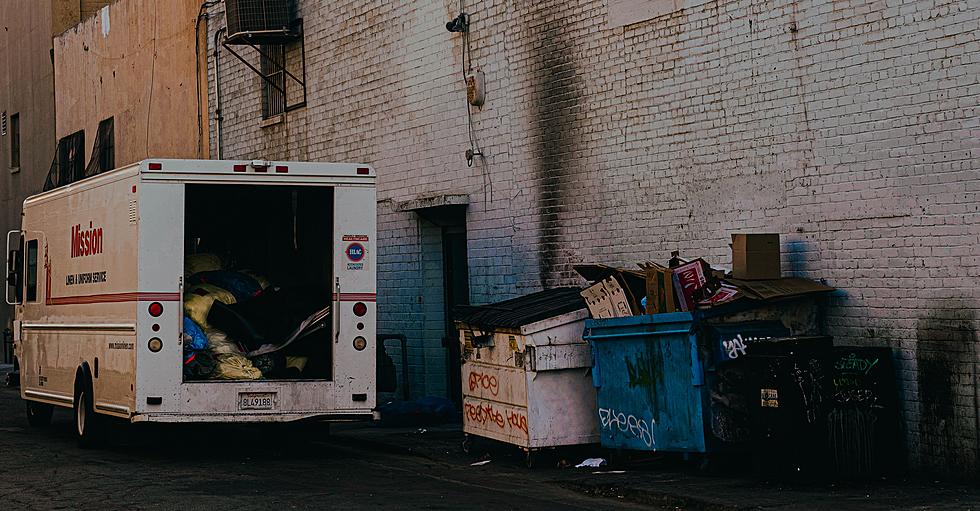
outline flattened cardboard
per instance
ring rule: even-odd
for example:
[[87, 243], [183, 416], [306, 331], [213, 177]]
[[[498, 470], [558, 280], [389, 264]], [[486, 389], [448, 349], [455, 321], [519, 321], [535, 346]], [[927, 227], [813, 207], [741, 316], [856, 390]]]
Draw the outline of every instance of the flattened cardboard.
[[593, 283], [600, 282], [612, 276], [622, 289], [632, 312], [636, 310], [638, 314], [642, 313], [640, 302], [645, 293], [646, 280], [644, 272], [634, 269], [623, 269], [601, 264], [584, 264], [572, 266], [581, 276]]
[[770, 280], [751, 280], [727, 279], [730, 283], [738, 287], [740, 291], [750, 298], [762, 300], [769, 300], [809, 294], [832, 292], [834, 288], [812, 280], [797, 278], [782, 278]]
[[593, 319], [611, 318], [629, 316], [633, 315], [633, 310], [622, 287], [612, 275], [603, 280], [583, 290], [581, 294], [585, 300]]

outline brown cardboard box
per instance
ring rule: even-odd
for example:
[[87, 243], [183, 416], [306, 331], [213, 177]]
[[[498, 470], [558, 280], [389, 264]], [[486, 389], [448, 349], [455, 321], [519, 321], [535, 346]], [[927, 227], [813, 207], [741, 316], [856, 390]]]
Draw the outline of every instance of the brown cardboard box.
[[646, 294], [647, 300], [645, 313], [650, 314], [676, 312], [677, 310], [675, 303], [672, 275], [672, 271], [668, 268], [652, 263], [648, 263], [644, 267], [646, 278]]
[[747, 280], [762, 280], [777, 279], [781, 277], [780, 264], [780, 246], [778, 234], [732, 234], [732, 251], [733, 269], [732, 274], [733, 278]]
[[621, 317], [633, 315], [630, 305], [623, 288], [615, 278], [611, 276], [583, 290], [581, 294], [585, 300], [591, 315], [595, 319]]

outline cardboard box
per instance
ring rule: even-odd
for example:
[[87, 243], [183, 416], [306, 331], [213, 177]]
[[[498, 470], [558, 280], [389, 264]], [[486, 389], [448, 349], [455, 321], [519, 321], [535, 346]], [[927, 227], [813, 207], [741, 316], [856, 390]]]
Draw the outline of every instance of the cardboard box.
[[704, 271], [705, 264], [700, 258], [680, 266], [673, 269], [673, 285], [678, 305], [682, 311], [693, 311], [695, 306], [695, 295], [707, 281]]
[[581, 293], [593, 318], [597, 319], [630, 316], [634, 314], [623, 288], [615, 278], [610, 276], [585, 289]]
[[646, 279], [646, 297], [647, 299], [645, 313], [652, 314], [674, 312], [678, 311], [675, 301], [673, 286], [672, 271], [668, 268], [652, 263], [647, 263], [644, 267]]
[[732, 274], [733, 278], [745, 280], [766, 280], [777, 279], [781, 277], [780, 264], [780, 246], [778, 234], [732, 234], [732, 251], [733, 269]]

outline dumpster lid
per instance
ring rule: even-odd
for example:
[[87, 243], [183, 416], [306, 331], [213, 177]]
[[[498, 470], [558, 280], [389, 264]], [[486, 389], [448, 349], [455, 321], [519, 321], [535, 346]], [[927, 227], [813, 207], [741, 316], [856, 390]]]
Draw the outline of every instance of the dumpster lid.
[[565, 287], [546, 290], [492, 304], [475, 306], [463, 305], [455, 307], [454, 312], [456, 320], [475, 327], [490, 328], [517, 328], [549, 318], [586, 308], [585, 302], [581, 295], [581, 289], [573, 287]]

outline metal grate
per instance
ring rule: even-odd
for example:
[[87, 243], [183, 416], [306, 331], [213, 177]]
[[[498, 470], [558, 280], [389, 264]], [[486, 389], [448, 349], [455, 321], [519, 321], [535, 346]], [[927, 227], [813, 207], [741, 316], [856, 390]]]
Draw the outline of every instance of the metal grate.
[[294, 37], [291, 31], [290, 0], [226, 0], [226, 19], [229, 43], [266, 43], [279, 42]]
[[268, 79], [262, 81], [262, 108], [263, 118], [269, 118], [283, 113], [286, 109], [286, 96], [285, 57], [286, 53], [284, 45], [264, 45], [262, 49], [261, 64], [261, 71]]
[[130, 224], [136, 224], [138, 219], [137, 210], [137, 201], [134, 199], [129, 201], [128, 210], [128, 219]]

